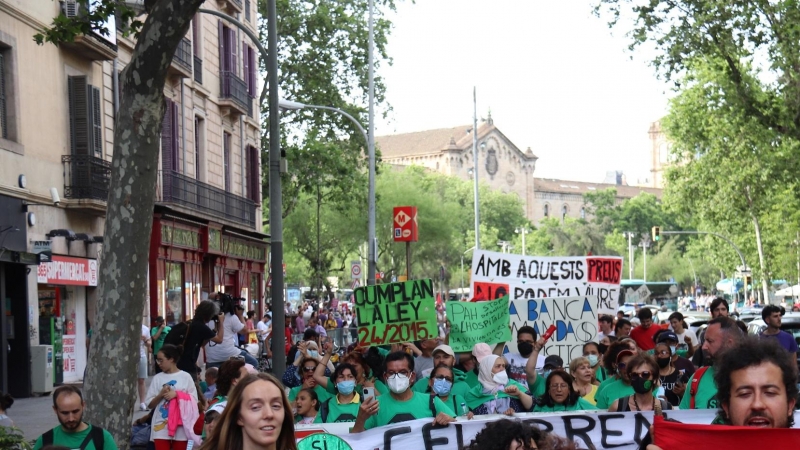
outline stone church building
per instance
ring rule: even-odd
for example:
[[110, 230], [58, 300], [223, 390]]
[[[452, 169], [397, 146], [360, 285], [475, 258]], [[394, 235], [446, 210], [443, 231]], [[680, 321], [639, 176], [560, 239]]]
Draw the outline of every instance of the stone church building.
[[[661, 189], [627, 185], [624, 175], [618, 172], [609, 172], [603, 183], [596, 183], [538, 178], [534, 177], [537, 158], [529, 147], [523, 151], [507, 138], [496, 126], [490, 116], [486, 121], [479, 123], [477, 132], [478, 152], [477, 170], [479, 182], [493, 189], [515, 194], [522, 200], [527, 218], [536, 225], [546, 217], [564, 218], [568, 217], [589, 219], [583, 205], [583, 194], [612, 187], [617, 189], [618, 202], [634, 197], [641, 192], [649, 192], [661, 198]], [[375, 137], [376, 147], [380, 150], [383, 162], [397, 166], [417, 165], [446, 175], [459, 177], [471, 181], [476, 165], [472, 155], [473, 131], [471, 124], [457, 127]]]

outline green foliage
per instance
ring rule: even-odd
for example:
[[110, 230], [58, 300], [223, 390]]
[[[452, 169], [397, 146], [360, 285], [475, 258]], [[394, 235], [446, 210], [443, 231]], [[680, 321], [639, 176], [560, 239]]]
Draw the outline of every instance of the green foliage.
[[55, 17], [49, 27], [34, 35], [34, 40], [40, 45], [46, 42], [58, 45], [67, 42], [73, 42], [77, 36], [95, 33], [108, 37], [109, 31], [104, 25], [108, 17], [115, 16], [117, 21], [116, 26], [126, 36], [131, 35], [137, 38], [143, 24], [144, 23], [136, 19], [137, 11], [124, 3], [114, 0], [101, 0], [95, 3], [91, 11], [82, 10], [78, 17], [68, 18], [62, 13]]
[[32, 445], [25, 440], [24, 433], [19, 428], [13, 427], [6, 427], [0, 426], [0, 449], [19, 450], [28, 450], [32, 449]]

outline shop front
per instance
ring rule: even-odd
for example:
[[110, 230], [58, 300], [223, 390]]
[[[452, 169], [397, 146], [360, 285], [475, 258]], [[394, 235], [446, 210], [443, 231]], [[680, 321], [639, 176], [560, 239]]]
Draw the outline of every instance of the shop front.
[[54, 362], [53, 385], [81, 382], [87, 362], [87, 338], [88, 332], [87, 299], [97, 287], [98, 273], [98, 264], [96, 259], [59, 255], [52, 255], [52, 261], [39, 264], [37, 272], [39, 323], [39, 345], [53, 345]]
[[223, 292], [246, 301], [246, 311], [255, 311], [258, 318], [264, 313], [264, 277], [266, 264], [267, 244], [260, 239], [212, 225], [208, 226], [206, 254], [204, 265], [204, 272], [210, 275], [215, 292]]

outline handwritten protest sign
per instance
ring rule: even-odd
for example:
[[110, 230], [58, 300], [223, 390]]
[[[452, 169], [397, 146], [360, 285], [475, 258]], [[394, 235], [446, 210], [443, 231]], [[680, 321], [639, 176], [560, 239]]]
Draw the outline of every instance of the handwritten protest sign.
[[[514, 336], [519, 328], [526, 325], [534, 328], [538, 335], [542, 334], [552, 325], [556, 325], [556, 330], [545, 346], [542, 356], [559, 355], [567, 366], [572, 359], [583, 355], [582, 348], [583, 344], [594, 339], [597, 333], [597, 316], [594, 310], [596, 299], [590, 296], [577, 297], [516, 300], [510, 302], [509, 311], [512, 332]], [[515, 339], [510, 342], [509, 347], [515, 344]], [[509, 351], [517, 351], [514, 347]]]
[[358, 338], [360, 346], [370, 346], [429, 339], [438, 335], [433, 282], [428, 279], [360, 287], [353, 292], [358, 326]]
[[463, 302], [453, 301], [447, 302], [447, 315], [450, 325], [449, 344], [455, 352], [470, 352], [474, 345], [481, 342], [491, 344], [508, 341], [511, 337], [511, 332], [509, 328], [509, 297], [505, 296], [496, 300], [485, 302]]
[[622, 258], [589, 256], [577, 257], [546, 257], [514, 255], [481, 250], [474, 252], [471, 271], [472, 297], [477, 300], [492, 300], [509, 294], [511, 301], [522, 299], [589, 296], [596, 298], [595, 312], [601, 314], [615, 314], [619, 305]]

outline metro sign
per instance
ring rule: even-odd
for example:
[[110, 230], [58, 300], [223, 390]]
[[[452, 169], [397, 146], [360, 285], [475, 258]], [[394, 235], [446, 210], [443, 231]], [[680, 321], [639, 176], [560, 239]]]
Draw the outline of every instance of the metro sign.
[[403, 206], [399, 207], [395, 207], [393, 211], [393, 234], [395, 242], [414, 242], [418, 241], [418, 233], [417, 208], [412, 206]]

